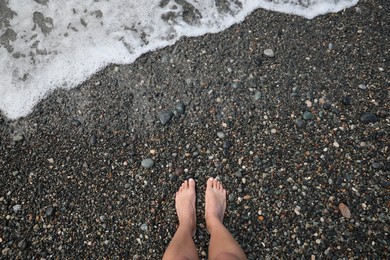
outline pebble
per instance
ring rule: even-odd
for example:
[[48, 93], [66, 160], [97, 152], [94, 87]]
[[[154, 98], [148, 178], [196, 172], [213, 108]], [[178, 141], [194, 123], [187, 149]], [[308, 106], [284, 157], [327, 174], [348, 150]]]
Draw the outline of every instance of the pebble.
[[154, 166], [154, 162], [151, 158], [147, 158], [147, 159], [142, 160], [141, 165], [142, 167], [146, 168], [150, 168]]
[[222, 132], [217, 132], [217, 134], [218, 138], [222, 139], [225, 138], [225, 134]]
[[363, 123], [374, 123], [378, 121], [378, 118], [373, 114], [369, 112], [365, 112], [360, 115], [360, 121]]
[[271, 129], [271, 133], [274, 134], [278, 131], [275, 129]]
[[148, 227], [146, 223], [143, 223], [140, 227], [142, 231], [147, 231]]
[[254, 98], [256, 101], [261, 99], [262, 96], [260, 91], [256, 91], [254, 97]]
[[312, 119], [313, 118], [313, 114], [311, 112], [307, 111], [306, 110], [303, 114], [303, 119], [308, 120]]
[[327, 102], [326, 101], [323, 105], [323, 109], [328, 110], [330, 110], [332, 106], [331, 103]]
[[309, 108], [312, 107], [312, 102], [310, 100], [306, 100], [305, 102], [307, 107]]
[[23, 134], [22, 134], [18, 132], [17, 132], [12, 135], [12, 139], [14, 142], [18, 142], [23, 140], [24, 138]]
[[20, 211], [21, 209], [21, 205], [19, 204], [17, 204], [13, 206], [13, 210], [15, 214], [16, 213]]
[[175, 170], [175, 174], [178, 176], [182, 176], [184, 173], [184, 169], [181, 167], [177, 167]]
[[97, 144], [97, 137], [94, 133], [93, 135], [91, 135], [89, 143], [93, 146]]
[[180, 114], [184, 114], [185, 112], [185, 104], [183, 102], [179, 102], [176, 106], [175, 108], [178, 113]]
[[73, 119], [71, 122], [72, 125], [76, 127], [80, 126], [81, 124], [81, 122], [77, 119]]
[[2, 250], [2, 254], [3, 256], [7, 256], [10, 250], [11, 249], [7, 247]]
[[343, 105], [347, 106], [351, 104], [351, 98], [349, 96], [345, 96], [341, 99], [343, 100], [341, 101]]
[[334, 147], [339, 148], [340, 145], [339, 144], [337, 141], [334, 141], [333, 144]]
[[47, 208], [45, 212], [46, 217], [49, 217], [53, 215], [54, 211], [54, 207], [51, 206]]
[[358, 87], [359, 89], [366, 90], [367, 88], [367, 86], [363, 84], [359, 84]]
[[302, 128], [302, 127], [304, 123], [302, 119], [299, 118], [295, 120], [295, 122], [298, 128]]
[[173, 117], [175, 115], [170, 111], [164, 111], [159, 113], [158, 117], [162, 125], [164, 125], [168, 124]]
[[267, 49], [265, 50], [264, 51], [264, 55], [271, 58], [275, 56], [274, 51], [271, 49]]

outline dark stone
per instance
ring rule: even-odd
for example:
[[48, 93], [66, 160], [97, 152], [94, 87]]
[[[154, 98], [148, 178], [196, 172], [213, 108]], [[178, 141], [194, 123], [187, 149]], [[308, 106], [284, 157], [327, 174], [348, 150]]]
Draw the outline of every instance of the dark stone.
[[303, 114], [303, 119], [308, 120], [312, 119], [313, 118], [313, 114], [311, 112], [307, 111], [306, 110]]
[[262, 59], [259, 57], [254, 57], [253, 62], [254, 60], [254, 62], [257, 66], [261, 66], [263, 63]]
[[72, 125], [76, 127], [80, 126], [81, 124], [81, 122], [77, 119], [73, 119], [71, 122]]
[[347, 106], [351, 104], [351, 98], [349, 96], [345, 96], [343, 97], [341, 103], [342, 101], [342, 104]]
[[373, 114], [369, 112], [365, 112], [360, 115], [360, 120], [361, 122], [366, 124], [369, 123], [374, 123], [378, 121], [378, 118]]
[[166, 111], [159, 113], [158, 117], [162, 125], [164, 125], [168, 124], [173, 117], [174, 116], [173, 112], [169, 111]]
[[390, 181], [381, 181], [381, 183], [380, 183], [382, 187], [386, 189], [390, 189]]
[[330, 110], [332, 106], [331, 103], [327, 102], [326, 101], [323, 105], [323, 109], [328, 110]]
[[97, 136], [94, 134], [92, 134], [90, 138], [90, 142], [89, 140], [90, 145], [95, 146], [97, 143]]
[[55, 211], [54, 207], [51, 206], [47, 208], [45, 212], [45, 216], [48, 217], [52, 216]]

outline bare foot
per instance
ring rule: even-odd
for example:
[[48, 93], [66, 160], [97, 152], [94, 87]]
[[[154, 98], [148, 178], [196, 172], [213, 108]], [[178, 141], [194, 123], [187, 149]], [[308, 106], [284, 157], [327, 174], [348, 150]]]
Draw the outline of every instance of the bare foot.
[[195, 235], [196, 227], [196, 216], [195, 201], [196, 197], [195, 190], [195, 180], [191, 178], [187, 181], [186, 179], [183, 183], [176, 194], [175, 203], [176, 210], [179, 221], [179, 225], [190, 230], [193, 237]]
[[223, 187], [221, 183], [217, 180], [213, 178], [208, 178], [205, 196], [205, 216], [207, 229], [211, 235], [212, 228], [216, 222], [222, 223], [224, 215], [226, 208], [226, 191]]

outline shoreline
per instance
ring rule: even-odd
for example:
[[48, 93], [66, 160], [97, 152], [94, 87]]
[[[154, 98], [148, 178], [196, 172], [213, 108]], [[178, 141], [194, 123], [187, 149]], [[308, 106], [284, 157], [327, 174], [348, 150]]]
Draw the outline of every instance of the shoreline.
[[[3, 257], [19, 258], [90, 258], [103, 257], [112, 258], [155, 259], [161, 257], [175, 230], [177, 223], [174, 205], [174, 194], [184, 178], [193, 177], [197, 182], [197, 231], [195, 240], [201, 258], [207, 253], [208, 235], [204, 228], [204, 187], [208, 176], [219, 177], [228, 192], [228, 206], [225, 224], [243, 247], [249, 259], [303, 256], [325, 258], [355, 257], [388, 258], [390, 164], [388, 139], [390, 127], [389, 87], [390, 36], [385, 33], [390, 20], [386, 12], [390, 5], [385, 1], [360, 1], [356, 7], [310, 20], [258, 9], [243, 22], [220, 33], [194, 38], [183, 38], [174, 45], [142, 56], [133, 64], [107, 67], [73, 90], [57, 90], [38, 104], [30, 116], [12, 122], [0, 116], [0, 203], [2, 210], [0, 217], [0, 246]], [[163, 111], [170, 111], [174, 116], [163, 126], [160, 118]], [[361, 117], [365, 111], [376, 116], [376, 122], [367, 123]], [[350, 218], [343, 216], [339, 207], [344, 203], [352, 213]], [[143, 168], [140, 162], [149, 157], [155, 162], [151, 168]], [[263, 54], [265, 49], [272, 49], [276, 56], [268, 57]], [[178, 106], [181, 101], [185, 106], [185, 114]]]

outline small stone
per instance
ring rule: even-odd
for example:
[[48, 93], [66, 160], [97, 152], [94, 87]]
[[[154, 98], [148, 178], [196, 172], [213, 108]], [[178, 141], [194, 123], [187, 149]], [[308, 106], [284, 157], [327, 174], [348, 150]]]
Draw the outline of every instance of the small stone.
[[149, 168], [150, 168], [154, 166], [154, 161], [150, 158], [148, 158], [143, 160], [142, 159], [141, 166], [148, 169]]
[[261, 66], [263, 62], [261, 58], [259, 57], [254, 57], [253, 62], [254, 60], [254, 62], [257, 66]]
[[125, 189], [128, 189], [132, 186], [128, 183], [125, 184]]
[[97, 143], [97, 136], [94, 134], [92, 134], [90, 138], [90, 141], [89, 142], [91, 146], [95, 146]]
[[21, 205], [19, 204], [17, 204], [13, 206], [13, 209], [14, 213], [18, 213], [21, 209]]
[[52, 216], [55, 210], [54, 207], [50, 206], [46, 209], [45, 213], [46, 217], [48, 217]]
[[159, 113], [158, 117], [160, 121], [163, 126], [169, 123], [170, 121], [173, 117], [174, 116], [173, 112], [169, 111], [165, 111], [160, 113]]
[[343, 105], [347, 106], [351, 104], [351, 98], [349, 96], [345, 96], [341, 99], [343, 100], [341, 101]]
[[185, 112], [185, 104], [183, 102], [179, 102], [176, 106], [175, 108], [178, 113], [180, 114], [184, 114]]
[[7, 247], [2, 250], [2, 254], [3, 256], [7, 256], [10, 250], [11, 249]]
[[77, 119], [73, 119], [71, 122], [72, 125], [76, 127], [80, 126], [81, 124], [81, 122]]
[[274, 51], [271, 49], [267, 49], [265, 50], [264, 51], [264, 55], [271, 58], [275, 56]]
[[328, 44], [328, 49], [331, 50], [333, 49], [333, 44], [331, 43]]
[[304, 123], [302, 119], [299, 118], [295, 120], [295, 124], [296, 124], [298, 128], [302, 128]]
[[312, 119], [313, 118], [313, 114], [311, 112], [307, 111], [306, 110], [303, 114], [303, 119], [308, 120]]
[[23, 140], [24, 138], [23, 134], [18, 132], [17, 132], [12, 135], [12, 139], [14, 142], [18, 142]]
[[54, 159], [52, 158], [48, 158], [50, 159], [47, 159], [49, 163], [53, 164], [54, 163]]
[[361, 122], [366, 124], [370, 123], [374, 123], [378, 121], [378, 118], [373, 114], [369, 112], [365, 112], [360, 115], [360, 120]]
[[367, 88], [367, 86], [363, 84], [359, 84], [358, 87], [358, 88], [362, 90], [366, 90]]
[[182, 176], [184, 173], [184, 168], [180, 167], [177, 167], [175, 170], [175, 174], [178, 176]]
[[225, 134], [222, 132], [217, 132], [217, 134], [218, 138], [222, 139], [225, 138]]
[[140, 227], [142, 231], [147, 231], [148, 227], [146, 223], [143, 223]]
[[250, 200], [251, 198], [251, 196], [250, 195], [246, 195], [242, 198], [245, 200]]
[[340, 145], [339, 144], [337, 141], [334, 141], [333, 144], [334, 147], [339, 148]]
[[256, 91], [254, 97], [254, 98], [256, 101], [261, 99], [262, 96], [260, 91]]
[[25, 240], [22, 240], [18, 243], [18, 247], [23, 250], [27, 247], [27, 242]]
[[305, 102], [307, 107], [309, 108], [312, 107], [312, 102], [310, 100], [306, 100]]
[[274, 134], [278, 131], [275, 129], [271, 129], [271, 133]]
[[332, 106], [331, 103], [327, 102], [326, 101], [323, 105], [323, 109], [328, 110], [330, 110]]
[[380, 183], [382, 187], [386, 189], [390, 189], [390, 181], [381, 181], [381, 183]]
[[237, 170], [234, 174], [236, 177], [241, 178], [242, 176], [242, 172], [238, 171]]
[[340, 203], [338, 207], [340, 211], [343, 216], [343, 217], [347, 218], [351, 218], [351, 214], [349, 209], [344, 203]]

